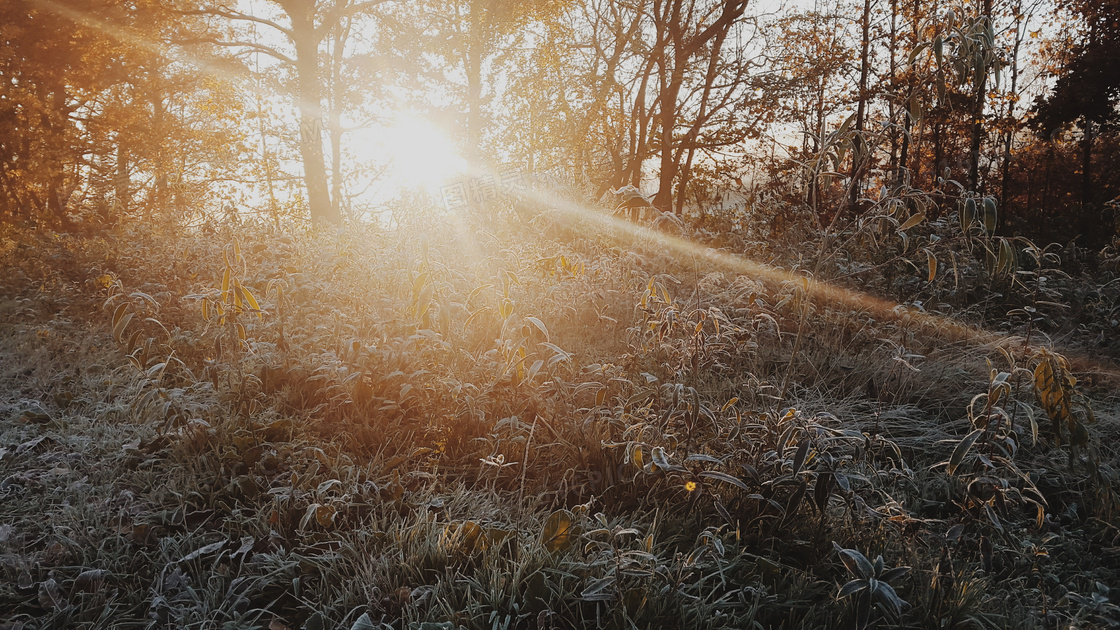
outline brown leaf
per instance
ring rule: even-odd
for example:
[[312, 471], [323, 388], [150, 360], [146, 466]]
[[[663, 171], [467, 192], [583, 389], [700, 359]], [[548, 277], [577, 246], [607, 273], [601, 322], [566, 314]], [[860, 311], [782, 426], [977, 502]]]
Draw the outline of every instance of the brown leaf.
[[72, 592], [95, 592], [101, 589], [107, 576], [110, 575], [108, 571], [101, 569], [89, 569], [79, 574], [75, 579], [72, 588]]

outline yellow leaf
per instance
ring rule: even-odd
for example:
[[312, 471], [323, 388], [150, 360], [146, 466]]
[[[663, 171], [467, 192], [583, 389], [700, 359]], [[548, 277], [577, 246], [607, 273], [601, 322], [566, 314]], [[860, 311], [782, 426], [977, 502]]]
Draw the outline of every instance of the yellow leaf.
[[223, 276], [221, 289], [223, 298], [224, 299], [226, 293], [229, 291], [231, 278], [231, 269], [227, 262], [227, 264]]
[[329, 527], [333, 525], [336, 519], [337, 511], [333, 505], [318, 505], [315, 509], [315, 517], [320, 526], [325, 527]]
[[550, 552], [561, 551], [571, 546], [579, 533], [579, 527], [573, 524], [574, 516], [569, 510], [562, 509], [553, 512], [546, 521], [541, 536], [540, 543]]
[[247, 303], [256, 313], [258, 318], [263, 320], [263, 316], [259, 305], [257, 301], [250, 291], [242, 286], [241, 289]]
[[464, 521], [447, 524], [440, 537], [439, 546], [445, 553], [452, 554], [471, 555], [485, 546], [485, 541], [482, 528], [474, 521]]
[[916, 213], [909, 218], [899, 227], [899, 231], [904, 231], [913, 227], [919, 224], [925, 220], [925, 215], [920, 213]]

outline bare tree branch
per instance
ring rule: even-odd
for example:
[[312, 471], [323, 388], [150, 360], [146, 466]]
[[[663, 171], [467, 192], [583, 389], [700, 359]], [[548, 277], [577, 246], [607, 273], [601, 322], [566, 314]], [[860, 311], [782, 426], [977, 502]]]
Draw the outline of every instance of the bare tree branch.
[[295, 65], [295, 60], [288, 56], [270, 47], [252, 42], [240, 41], [229, 41], [221, 40], [211, 37], [209, 38], [198, 38], [183, 40], [178, 40], [174, 43], [185, 45], [198, 44], [208, 44], [225, 47], [240, 47], [249, 51], [262, 53], [272, 57], [284, 63]]
[[176, 13], [184, 15], [216, 16], [234, 20], [250, 22], [260, 24], [274, 28], [290, 38], [292, 37], [292, 30], [271, 20], [251, 15], [238, 11], [222, 7], [208, 9], [173, 11]]

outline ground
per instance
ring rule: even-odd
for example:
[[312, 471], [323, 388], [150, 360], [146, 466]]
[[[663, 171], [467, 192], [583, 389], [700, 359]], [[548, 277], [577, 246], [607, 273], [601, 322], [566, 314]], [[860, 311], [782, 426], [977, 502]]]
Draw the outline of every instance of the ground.
[[855, 283], [811, 281], [746, 246], [709, 251], [699, 230], [673, 235], [542, 215], [529, 225], [467, 225], [442, 233], [420, 228], [286, 233], [262, 226], [205, 226], [194, 231], [128, 226], [82, 235], [6, 229], [0, 256], [0, 620], [4, 628], [137, 627], [257, 628], [884, 627], [1117, 627], [1120, 556], [1115, 470], [1120, 424], [1116, 363], [1093, 346], [1098, 327], [1025, 334], [969, 312], [935, 314], [861, 292]]

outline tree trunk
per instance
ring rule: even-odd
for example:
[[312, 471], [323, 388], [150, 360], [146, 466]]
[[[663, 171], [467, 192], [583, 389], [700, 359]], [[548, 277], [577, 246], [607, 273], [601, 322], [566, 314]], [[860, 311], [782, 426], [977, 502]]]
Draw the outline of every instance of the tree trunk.
[[1003, 157], [1001, 167], [1000, 207], [1007, 217], [1008, 191], [1010, 181], [1011, 151], [1014, 134], [1014, 116], [1015, 98], [1017, 94], [1018, 66], [1018, 58], [1022, 40], [1022, 18], [1020, 12], [1022, 4], [1020, 0], [1015, 11], [1016, 19], [1015, 27], [1016, 31], [1015, 41], [1011, 57], [1011, 72], [1010, 95], [1013, 95], [1008, 100], [1003, 141]]
[[[979, 161], [983, 130], [983, 116], [986, 99], [988, 68], [985, 64], [982, 70], [975, 96], [971, 134], [969, 174], [968, 178], [969, 190], [979, 192]], [[991, 28], [992, 18], [992, 0], [984, 0], [983, 9], [983, 16], [986, 20], [986, 28]]]
[[855, 209], [862, 189], [862, 180], [863, 162], [869, 158], [863, 136], [865, 125], [867, 95], [867, 85], [870, 68], [869, 57], [871, 0], [864, 0], [864, 6], [861, 19], [861, 32], [860, 75], [858, 87], [858, 100], [855, 125], [855, 132], [852, 155], [851, 186], [849, 196], [849, 206]]
[[661, 93], [660, 112], [660, 154], [659, 188], [654, 200], [654, 206], [664, 212], [672, 211], [673, 187], [673, 182], [676, 176], [677, 166], [674, 151], [674, 132], [676, 124], [676, 113], [677, 100], [683, 80], [683, 68], [677, 59], [669, 73], [669, 83]]
[[154, 140], [157, 144], [155, 158], [155, 181], [148, 212], [149, 216], [153, 211], [166, 213], [167, 209], [168, 181], [165, 150], [166, 140], [166, 127], [165, 123], [166, 113], [166, 106], [162, 91], [157, 90], [152, 98]]
[[1083, 237], [1083, 243], [1095, 245], [1102, 240], [1099, 235], [1104, 232], [1098, 223], [1093, 201], [1092, 168], [1093, 122], [1086, 118], [1083, 122], [1082, 155], [1082, 177], [1081, 208], [1078, 227]]
[[114, 199], [117, 207], [115, 212], [119, 215], [127, 214], [129, 208], [130, 196], [129, 176], [128, 172], [129, 152], [127, 147], [122, 140], [118, 136], [118, 141], [116, 155], [116, 166], [114, 180]]
[[341, 224], [341, 216], [331, 202], [328, 185], [322, 143], [322, 112], [320, 79], [318, 71], [318, 39], [314, 24], [315, 2], [302, 3], [303, 12], [290, 15], [292, 22], [291, 32], [296, 54], [295, 62], [298, 82], [298, 106], [300, 114], [300, 151], [303, 164], [311, 218], [316, 223]]
[[467, 142], [466, 153], [468, 173], [475, 178], [484, 172], [481, 146], [482, 142], [482, 69], [483, 35], [481, 31], [483, 27], [483, 17], [480, 13], [479, 2], [474, 2], [469, 16], [470, 26], [466, 55], [465, 72], [467, 76]]
[[333, 212], [341, 217], [341, 205], [343, 175], [341, 157], [341, 145], [343, 133], [341, 121], [341, 96], [342, 88], [341, 70], [345, 45], [350, 29], [349, 21], [341, 32], [336, 33], [331, 60], [331, 106], [328, 123], [332, 155], [331, 184], [331, 199]]

